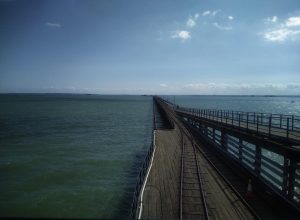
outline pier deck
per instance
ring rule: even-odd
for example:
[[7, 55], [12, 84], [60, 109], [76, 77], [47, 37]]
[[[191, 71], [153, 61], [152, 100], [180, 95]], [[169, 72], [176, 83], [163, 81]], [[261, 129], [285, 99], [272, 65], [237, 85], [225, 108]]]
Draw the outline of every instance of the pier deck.
[[[140, 219], [288, 219], [298, 219], [300, 212], [300, 152], [297, 146], [299, 134], [299, 117], [281, 116], [278, 124], [274, 115], [258, 117], [253, 117], [256, 121], [249, 121], [250, 114], [236, 113], [237, 117], [224, 111], [212, 113], [200, 110], [189, 110], [169, 103], [158, 97], [154, 97], [154, 124], [153, 141], [140, 174], [133, 203], [133, 217]], [[250, 178], [252, 181], [251, 192], [247, 193]], [[269, 124], [264, 123], [263, 118], [268, 118]], [[156, 118], [160, 118], [160, 122], [156, 123]], [[293, 126], [288, 126], [291, 120]], [[287, 127], [282, 125], [287, 121]], [[167, 126], [163, 125], [167, 122]]]
[[[254, 219], [258, 217], [255, 214], [222, 178], [200, 152], [197, 145], [190, 136], [188, 132], [181, 123], [174, 116], [171, 119], [174, 124], [174, 128], [169, 130], [155, 130], [154, 141], [155, 148], [151, 168], [142, 193], [142, 201], [138, 216], [141, 219], [210, 219]], [[168, 112], [169, 116], [173, 113]], [[207, 209], [205, 214], [205, 205]], [[204, 197], [201, 199], [202, 193]]]

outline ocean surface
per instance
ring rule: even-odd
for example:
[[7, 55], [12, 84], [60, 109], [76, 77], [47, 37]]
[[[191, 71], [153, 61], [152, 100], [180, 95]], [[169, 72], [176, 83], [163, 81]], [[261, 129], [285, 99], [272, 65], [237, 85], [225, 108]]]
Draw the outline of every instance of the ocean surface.
[[[144, 96], [116, 96], [56, 94], [20, 95], [0, 95], [0, 216], [87, 218], [111, 218], [128, 217], [137, 175], [151, 141], [152, 121], [152, 97]], [[221, 96], [169, 96], [169, 100], [177, 104], [188, 107], [232, 110], [251, 111], [300, 115], [300, 97]]]
[[86, 218], [111, 218], [126, 217], [130, 208], [137, 176], [142, 162], [151, 142], [152, 120], [152, 98], [143, 96], [111, 96], [89, 95], [0, 95], [0, 216]]

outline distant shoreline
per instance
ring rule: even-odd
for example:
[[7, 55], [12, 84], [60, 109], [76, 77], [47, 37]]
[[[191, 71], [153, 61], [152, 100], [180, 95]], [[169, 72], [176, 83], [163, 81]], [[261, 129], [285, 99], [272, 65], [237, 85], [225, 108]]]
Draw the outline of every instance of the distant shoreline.
[[300, 97], [300, 95], [213, 95], [215, 94], [210, 95], [190, 94], [162, 94], [164, 95], [160, 94], [104, 94], [84, 93], [23, 93], [13, 92], [9, 92], [7, 93], [0, 93], [0, 95], [76, 95], [95, 96], [153, 96], [157, 95], [162, 96], [219, 96], [235, 97], [233, 96], [240, 97]]

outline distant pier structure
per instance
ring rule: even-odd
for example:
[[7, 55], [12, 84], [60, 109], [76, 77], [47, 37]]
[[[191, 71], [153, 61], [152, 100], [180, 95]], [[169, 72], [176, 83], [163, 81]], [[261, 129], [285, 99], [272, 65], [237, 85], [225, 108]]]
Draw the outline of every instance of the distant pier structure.
[[156, 96], [153, 99], [153, 140], [138, 178], [132, 205], [131, 217], [135, 219], [300, 219], [300, 117], [291, 115], [281, 115], [252, 112], [226, 111], [206, 109], [194, 109], [181, 107]]

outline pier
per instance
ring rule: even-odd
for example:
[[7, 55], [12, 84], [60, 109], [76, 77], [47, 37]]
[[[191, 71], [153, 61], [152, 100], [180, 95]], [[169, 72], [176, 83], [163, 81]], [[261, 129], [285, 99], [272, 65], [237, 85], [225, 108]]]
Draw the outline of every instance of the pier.
[[300, 212], [300, 118], [296, 116], [278, 115], [271, 114], [184, 108], [159, 97], [153, 97], [153, 140], [139, 175], [132, 205], [131, 217], [137, 219], [288, 219], [298, 219]]

